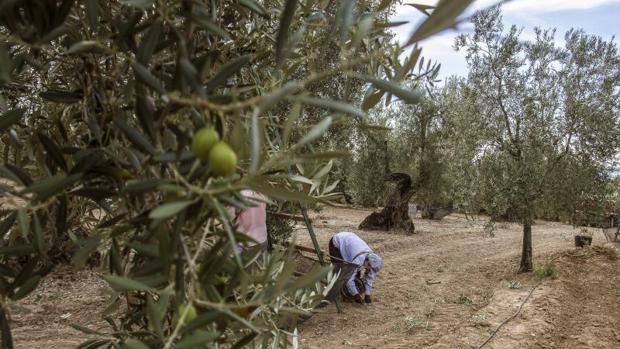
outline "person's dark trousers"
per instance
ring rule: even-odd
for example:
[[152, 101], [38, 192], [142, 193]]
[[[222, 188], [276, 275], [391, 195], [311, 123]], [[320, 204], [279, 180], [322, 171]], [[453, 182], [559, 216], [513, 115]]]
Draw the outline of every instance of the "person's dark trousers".
[[343, 258], [341, 254], [339, 249], [335, 246], [333, 242], [333, 238], [331, 238], [329, 242], [329, 249], [330, 259], [332, 263], [337, 264], [342, 263]]

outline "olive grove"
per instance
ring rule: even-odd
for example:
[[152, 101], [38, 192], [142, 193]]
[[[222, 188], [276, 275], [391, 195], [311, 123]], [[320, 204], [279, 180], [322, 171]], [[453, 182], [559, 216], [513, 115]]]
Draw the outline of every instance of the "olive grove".
[[[238, 250], [246, 236], [235, 232], [226, 208], [253, 205], [238, 194], [248, 187], [277, 200], [308, 203], [332, 199], [339, 183], [328, 175], [334, 160], [349, 155], [333, 135], [348, 125], [370, 127], [366, 112], [383, 98], [417, 103], [420, 93], [400, 85], [402, 81], [414, 79], [417, 56], [399, 60], [407, 47], [451, 25], [471, 1], [443, 1], [402, 46], [392, 42], [387, 17], [395, 1], [362, 1], [232, 0], [228, 1], [82, 0], [4, 0], [0, 2], [0, 139], [2, 194], [0, 265], [0, 324], [3, 348], [12, 348], [10, 304], [30, 294], [55, 264], [69, 260], [80, 267], [95, 259], [105, 264], [104, 278], [114, 291], [103, 314], [110, 326], [105, 332], [74, 326], [92, 337], [80, 347], [153, 348], [284, 346], [297, 343], [295, 319], [308, 313], [321, 298], [321, 281], [331, 272], [328, 267], [318, 268], [302, 278], [292, 278], [295, 267], [282, 248], [261, 259], [257, 250]], [[191, 141], [202, 127], [211, 130], [203, 133], [205, 149]], [[210, 137], [222, 143], [212, 147]]]

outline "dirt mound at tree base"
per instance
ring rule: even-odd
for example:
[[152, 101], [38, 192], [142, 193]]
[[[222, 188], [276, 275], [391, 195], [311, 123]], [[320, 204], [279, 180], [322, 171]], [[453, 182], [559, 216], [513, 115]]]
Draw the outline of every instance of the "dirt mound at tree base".
[[580, 249], [558, 255], [554, 263], [558, 272], [557, 279], [544, 281], [524, 307], [522, 313], [500, 330], [487, 348], [615, 348], [620, 347], [620, 266], [616, 249], [608, 246], [596, 246], [591, 249]]

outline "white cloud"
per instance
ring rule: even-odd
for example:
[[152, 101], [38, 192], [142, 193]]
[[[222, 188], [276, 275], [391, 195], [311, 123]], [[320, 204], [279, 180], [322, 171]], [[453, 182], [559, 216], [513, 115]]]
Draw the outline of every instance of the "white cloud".
[[[620, 4], [620, 0], [512, 0], [502, 5], [502, 12], [505, 14], [515, 14], [530, 15], [543, 14], [553, 12], [579, 10], [587, 10], [613, 4]], [[424, 16], [416, 9], [411, 6], [405, 5], [400, 5], [396, 7], [394, 18], [401, 20], [407, 20], [420, 21]], [[476, 0], [470, 7], [466, 14], [470, 14], [477, 10], [484, 9], [500, 2], [499, 0]], [[416, 0], [413, 2], [428, 5], [436, 5], [437, 0]]]
[[[502, 14], [518, 17], [521, 25], [528, 23], [527, 27], [545, 24], [544, 18], [553, 12], [586, 10], [613, 4], [620, 4], [620, 0], [514, 0], [502, 5]], [[440, 72], [440, 79], [454, 74], [465, 75], [467, 71], [467, 67], [463, 52], [455, 52], [452, 47], [457, 34], [471, 30], [471, 25], [467, 23], [462, 23], [457, 30], [448, 30], [421, 42], [423, 49], [423, 56], [442, 63], [442, 68]], [[406, 21], [410, 23], [392, 29], [398, 42], [405, 43], [417, 26], [424, 20], [425, 16], [412, 6], [401, 5], [396, 8], [395, 14], [391, 17], [391, 21]], [[489, 7], [499, 2], [498, 0], [476, 0], [464, 15], [470, 15], [475, 11]], [[411, 2], [429, 5], [435, 5], [438, 0], [411, 0]], [[533, 34], [528, 30], [524, 30], [523, 39], [527, 39]]]
[[440, 78], [444, 78], [453, 75], [464, 75], [467, 70], [467, 65], [465, 61], [463, 52], [458, 52], [453, 49], [454, 39], [457, 33], [451, 32], [444, 33], [446, 34], [437, 35], [422, 43], [422, 55], [426, 60], [430, 59], [431, 61], [441, 63]]
[[[611, 4], [616, 4], [620, 3], [620, 0], [550, 0], [540, 1], [542, 0], [516, 0], [507, 3], [503, 6], [503, 10], [505, 13], [518, 12], [528, 12], [532, 14], [540, 13], [544, 13], [573, 10], [583, 10], [595, 8]], [[495, 3], [495, 1], [489, 0], [476, 1], [487, 5]]]

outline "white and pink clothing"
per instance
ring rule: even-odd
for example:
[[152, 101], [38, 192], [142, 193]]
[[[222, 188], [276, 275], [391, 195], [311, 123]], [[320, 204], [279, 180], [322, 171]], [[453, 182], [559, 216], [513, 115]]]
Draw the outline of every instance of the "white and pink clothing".
[[[266, 245], [267, 241], [266, 212], [266, 198], [261, 194], [252, 190], [244, 190], [240, 193], [249, 201], [255, 204], [255, 206], [245, 209], [237, 209], [233, 208], [229, 209], [229, 213], [233, 219], [237, 231], [246, 235], [253, 239], [259, 244]], [[249, 243], [248, 246], [252, 246], [256, 243]]]

